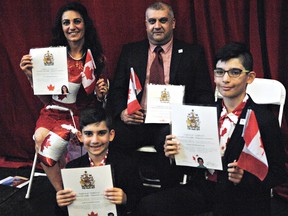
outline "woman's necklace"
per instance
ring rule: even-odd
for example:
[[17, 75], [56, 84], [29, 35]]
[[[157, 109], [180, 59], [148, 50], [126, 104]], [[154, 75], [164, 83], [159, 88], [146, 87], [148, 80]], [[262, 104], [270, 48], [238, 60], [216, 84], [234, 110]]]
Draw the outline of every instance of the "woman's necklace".
[[75, 67], [79, 68], [79, 61], [83, 59], [86, 53], [85, 51], [82, 56], [79, 58], [74, 58], [70, 53], [69, 51], [68, 54], [75, 62]]

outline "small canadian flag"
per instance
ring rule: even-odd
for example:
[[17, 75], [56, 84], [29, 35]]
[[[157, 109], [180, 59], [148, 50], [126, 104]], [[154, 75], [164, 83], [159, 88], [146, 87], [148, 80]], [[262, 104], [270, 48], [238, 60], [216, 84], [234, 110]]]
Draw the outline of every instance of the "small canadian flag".
[[130, 71], [130, 77], [128, 95], [127, 106], [127, 110], [129, 115], [141, 109], [141, 107], [136, 97], [141, 91], [142, 89], [139, 79], [136, 73], [135, 73], [133, 68], [131, 68]]
[[253, 174], [257, 177], [262, 181], [263, 181], [266, 176], [268, 172], [268, 163], [265, 152], [260, 133], [257, 121], [256, 116], [253, 110], [249, 109], [247, 111], [246, 118], [246, 122], [244, 126], [242, 135], [245, 141], [245, 143], [242, 151], [238, 160], [238, 166], [243, 169]]
[[83, 71], [82, 73], [81, 71], [82, 79], [82, 84], [87, 94], [90, 94], [94, 92], [96, 82], [96, 78], [94, 72], [94, 71], [96, 68], [95, 62], [94, 62], [92, 54], [90, 48], [89, 50], [88, 48]]

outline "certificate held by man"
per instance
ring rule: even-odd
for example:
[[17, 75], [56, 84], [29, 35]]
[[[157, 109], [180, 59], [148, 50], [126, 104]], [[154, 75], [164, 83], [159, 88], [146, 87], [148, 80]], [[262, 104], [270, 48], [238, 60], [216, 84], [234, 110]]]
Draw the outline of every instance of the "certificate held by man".
[[166, 124], [171, 122], [171, 105], [174, 104], [183, 104], [185, 86], [179, 85], [162, 85], [148, 84], [147, 87], [147, 111], [145, 121], [145, 123], [156, 123], [160, 124], [162, 123], [166, 123]]
[[172, 134], [176, 136], [180, 143], [180, 147], [179, 154], [175, 155], [175, 161], [177, 165], [196, 167], [214, 169], [218, 170], [222, 170], [222, 163], [220, 151], [218, 130], [217, 109], [216, 107], [208, 106], [201, 106], [179, 105], [172, 105], [171, 108], [172, 130]]
[[67, 58], [67, 54], [66, 47], [49, 47], [47, 48], [40, 48], [30, 49], [30, 54], [32, 57], [33, 66], [32, 71], [33, 85], [34, 95], [45, 95], [62, 94], [62, 89], [64, 86], [68, 87], [68, 77]]
[[76, 193], [77, 198], [72, 204], [68, 206], [68, 210], [69, 216], [87, 216], [89, 215], [106, 216], [109, 214], [117, 216], [116, 205], [112, 203], [104, 197], [104, 193], [105, 189], [114, 187], [113, 186], [111, 170], [111, 165], [107, 165], [103, 166], [91, 167], [84, 168], [80, 168], [62, 169], [61, 171], [63, 182], [64, 188], [71, 189]]

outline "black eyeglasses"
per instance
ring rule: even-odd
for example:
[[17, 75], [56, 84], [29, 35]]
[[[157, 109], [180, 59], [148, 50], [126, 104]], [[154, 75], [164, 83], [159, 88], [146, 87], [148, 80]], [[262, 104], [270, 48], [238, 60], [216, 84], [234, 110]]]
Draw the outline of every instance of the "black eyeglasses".
[[247, 70], [243, 70], [238, 68], [233, 68], [228, 70], [224, 70], [220, 68], [216, 68], [215, 70], [214, 68], [214, 75], [217, 77], [223, 77], [227, 71], [227, 74], [228, 72], [229, 77], [234, 78], [236, 78], [240, 76], [242, 72], [243, 73], [247, 73], [251, 72]]

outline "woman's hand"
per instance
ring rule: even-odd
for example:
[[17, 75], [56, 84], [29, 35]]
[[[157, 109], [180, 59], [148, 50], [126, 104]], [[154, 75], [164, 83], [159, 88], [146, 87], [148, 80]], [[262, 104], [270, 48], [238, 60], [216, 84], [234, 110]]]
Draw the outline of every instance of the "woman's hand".
[[76, 198], [76, 194], [70, 189], [65, 189], [58, 191], [56, 194], [56, 199], [58, 206], [63, 207], [63, 206], [67, 206], [73, 203], [73, 202]]
[[97, 80], [95, 89], [98, 100], [103, 101], [106, 96], [108, 95], [110, 84], [108, 78], [107, 80], [107, 84], [103, 78], [101, 78]]
[[24, 72], [28, 79], [31, 85], [32, 85], [32, 67], [33, 69], [32, 59], [31, 55], [28, 54], [23, 56], [20, 62], [20, 67], [23, 72]]
[[106, 199], [108, 199], [111, 203], [116, 204], [126, 204], [127, 200], [127, 196], [124, 191], [120, 188], [114, 188], [116, 187], [112, 188], [106, 189], [104, 194]]
[[167, 135], [165, 140], [164, 149], [165, 154], [167, 157], [174, 158], [175, 155], [179, 153], [180, 145], [179, 141], [175, 138], [177, 137], [173, 135]]
[[238, 164], [235, 160], [233, 163], [229, 163], [228, 166], [228, 179], [236, 185], [240, 183], [244, 174], [244, 170], [238, 167]]

